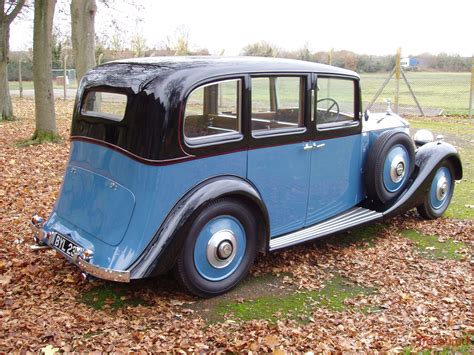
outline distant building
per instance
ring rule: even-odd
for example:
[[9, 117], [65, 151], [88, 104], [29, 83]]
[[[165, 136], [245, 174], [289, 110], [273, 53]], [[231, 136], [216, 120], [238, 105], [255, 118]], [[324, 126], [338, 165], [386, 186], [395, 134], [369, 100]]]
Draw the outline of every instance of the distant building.
[[406, 57], [401, 59], [400, 64], [402, 68], [407, 69], [416, 67], [419, 63], [417, 59], [415, 58]]

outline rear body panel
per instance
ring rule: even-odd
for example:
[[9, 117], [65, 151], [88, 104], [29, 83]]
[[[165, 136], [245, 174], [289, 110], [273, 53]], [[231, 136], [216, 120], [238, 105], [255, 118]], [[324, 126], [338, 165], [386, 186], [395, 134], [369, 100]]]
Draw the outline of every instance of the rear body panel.
[[[110, 269], [125, 270], [141, 254], [169, 212], [180, 198], [195, 185], [214, 176], [229, 174], [245, 178], [247, 152], [240, 152], [229, 155], [212, 157], [162, 166], [146, 165], [111, 149], [97, 144], [74, 140], [71, 145], [71, 151], [65, 177], [58, 202], [44, 227], [46, 231], [56, 231], [67, 236], [82, 247], [94, 251], [93, 264]], [[91, 183], [78, 180], [75, 175], [85, 176]], [[117, 183], [117, 191], [110, 187], [110, 183]], [[101, 186], [105, 186], [102, 193], [96, 190]], [[80, 173], [72, 174], [70, 169], [75, 169]], [[120, 198], [114, 196], [118, 191]], [[98, 219], [97, 214], [104, 214]]]

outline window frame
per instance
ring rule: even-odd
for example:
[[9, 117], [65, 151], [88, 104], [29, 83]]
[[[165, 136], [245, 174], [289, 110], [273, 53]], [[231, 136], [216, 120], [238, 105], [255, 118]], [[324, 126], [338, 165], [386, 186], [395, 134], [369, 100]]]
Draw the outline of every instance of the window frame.
[[[244, 129], [243, 121], [244, 117], [243, 112], [243, 99], [245, 83], [245, 78], [241, 76], [234, 76], [232, 77], [224, 77], [214, 78], [209, 81], [198, 83], [194, 86], [186, 93], [184, 102], [181, 127], [182, 127], [182, 137], [186, 147], [193, 149], [210, 146], [223, 143], [237, 142], [243, 140], [244, 136], [243, 127]], [[219, 133], [211, 135], [198, 137], [188, 137], [185, 132], [186, 116], [186, 109], [189, 99], [193, 93], [197, 90], [225, 82], [230, 82], [235, 80], [237, 83], [237, 107], [238, 132], [233, 132]]]
[[[124, 90], [120, 90], [119, 88], [115, 88], [111, 89], [106, 87], [96, 86], [85, 89], [81, 96], [81, 100], [79, 108], [79, 112], [82, 117], [86, 117], [102, 119], [118, 124], [122, 122], [126, 119], [128, 106], [131, 104], [130, 95]], [[87, 101], [88, 94], [95, 93], [112, 94], [124, 96], [126, 98], [124, 111], [122, 119], [115, 119], [119, 116], [98, 111], [93, 111], [85, 110], [85, 106]]]
[[[310, 80], [308, 73], [294, 72], [275, 72], [271, 73], [255, 73], [251, 74], [249, 79], [250, 85], [249, 110], [248, 125], [249, 123], [249, 134], [252, 139], [260, 140], [261, 139], [275, 137], [301, 135], [308, 132], [307, 122], [307, 97]], [[259, 131], [252, 131], [252, 96], [253, 95], [252, 82], [252, 78], [269, 78], [269, 84], [274, 79], [282, 77], [292, 77], [300, 79], [299, 90], [299, 120], [301, 126], [293, 128], [278, 128]], [[274, 107], [278, 110], [278, 91], [269, 89], [270, 109]]]
[[[311, 110], [310, 117], [315, 129], [319, 133], [330, 131], [339, 130], [357, 129], [360, 130], [361, 126], [360, 99], [360, 86], [359, 79], [353, 77], [341, 75], [321, 74], [316, 74], [313, 79], [313, 83], [311, 99]], [[338, 122], [318, 123], [317, 111], [316, 107], [318, 98], [318, 93], [317, 86], [319, 78], [324, 79], [330, 79], [351, 81], [353, 85], [354, 109], [354, 118], [351, 120], [346, 120]]]

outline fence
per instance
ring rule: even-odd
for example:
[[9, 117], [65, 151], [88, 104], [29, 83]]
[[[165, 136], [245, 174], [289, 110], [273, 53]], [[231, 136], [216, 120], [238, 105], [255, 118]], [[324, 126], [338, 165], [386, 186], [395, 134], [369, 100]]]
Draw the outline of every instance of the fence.
[[[369, 108], [373, 111], [384, 111], [387, 107], [387, 98], [392, 102], [392, 109], [402, 115], [423, 115], [428, 116], [451, 115], [468, 115], [470, 119], [474, 112], [474, 55], [471, 59], [471, 72], [443, 72], [427, 70], [417, 65], [417, 60], [401, 59], [401, 49], [399, 49], [394, 61], [395, 65], [392, 72], [366, 73], [361, 73], [362, 96], [364, 107]], [[327, 53], [327, 63], [331, 64], [333, 60], [333, 49]]]

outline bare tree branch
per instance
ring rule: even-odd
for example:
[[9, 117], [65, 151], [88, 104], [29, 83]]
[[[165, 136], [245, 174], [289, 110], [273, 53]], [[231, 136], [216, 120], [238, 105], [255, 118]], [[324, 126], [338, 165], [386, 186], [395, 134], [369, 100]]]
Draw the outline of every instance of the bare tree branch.
[[6, 16], [7, 23], [10, 24], [16, 17], [20, 12], [25, 4], [25, 1], [27, 0], [18, 0], [15, 6], [11, 12], [9, 14], [8, 11], [11, 7], [13, 5], [13, 1], [11, 4], [11, 5], [5, 14]]

